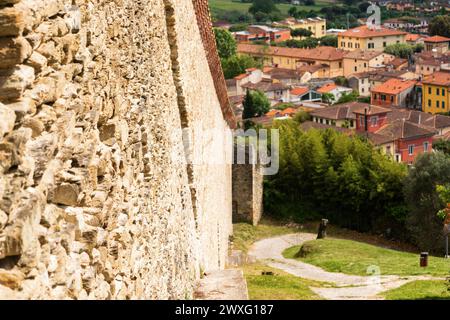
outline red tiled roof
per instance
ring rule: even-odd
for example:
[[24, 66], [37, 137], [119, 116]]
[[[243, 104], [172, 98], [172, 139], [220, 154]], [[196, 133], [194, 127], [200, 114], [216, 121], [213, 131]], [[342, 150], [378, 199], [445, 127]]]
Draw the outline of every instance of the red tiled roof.
[[421, 39], [421, 36], [417, 34], [412, 34], [410, 33], [406, 35], [405, 41], [417, 41], [420, 37]]
[[411, 122], [404, 119], [398, 119], [386, 124], [375, 133], [390, 137], [394, 139], [406, 139], [424, 136], [431, 136], [435, 135], [435, 131], [429, 129], [425, 127]]
[[241, 80], [249, 76], [248, 74], [244, 73], [245, 74], [241, 74], [239, 75], [234, 77], [234, 79], [239, 80]]
[[317, 92], [322, 93], [327, 93], [337, 88], [337, 85], [333, 83], [329, 83], [327, 84], [326, 84], [317, 90]]
[[313, 111], [310, 114], [317, 117], [322, 118], [334, 120], [355, 119], [355, 116], [353, 112], [355, 110], [366, 107], [369, 107], [369, 104], [357, 102], [352, 102], [348, 103], [340, 104]]
[[439, 42], [449, 42], [450, 40], [450, 38], [439, 36], [436, 35], [436, 36], [429, 37], [424, 39], [424, 42], [441, 43]]
[[423, 83], [425, 84], [429, 84], [441, 86], [450, 86], [450, 73], [444, 72], [436, 72], [424, 78]]
[[352, 112], [359, 114], [365, 114], [367, 111], [367, 115], [373, 115], [377, 114], [388, 113], [392, 111], [389, 109], [373, 105], [370, 105], [368, 106], [356, 109]]
[[401, 31], [381, 27], [378, 29], [370, 29], [367, 25], [363, 25], [346, 31], [338, 34], [339, 37], [343, 37], [341, 36], [348, 37], [363, 38], [374, 37], [387, 36], [398, 35], [405, 35], [408, 33]]
[[376, 86], [372, 89], [372, 92], [384, 93], [389, 94], [398, 94], [409, 88], [410, 88], [416, 84], [416, 80], [403, 80], [392, 78], [381, 84]]
[[308, 92], [309, 90], [309, 88], [307, 87], [296, 87], [292, 89], [291, 88], [290, 94], [295, 95], [302, 95]]
[[316, 60], [327, 61], [331, 61], [342, 60], [344, 55], [346, 51], [332, 47], [325, 46], [321, 46], [316, 48], [310, 49], [291, 48], [285, 47], [279, 47], [256, 45], [251, 44], [239, 43], [237, 47], [237, 52], [247, 54], [251, 54], [270, 55], [288, 57], [314, 61]]
[[374, 58], [378, 57], [378, 56], [383, 54], [383, 52], [381, 51], [358, 50], [353, 50], [355, 51], [348, 52], [345, 56], [344, 58], [351, 59], [365, 60], [368, 61], [373, 59]]

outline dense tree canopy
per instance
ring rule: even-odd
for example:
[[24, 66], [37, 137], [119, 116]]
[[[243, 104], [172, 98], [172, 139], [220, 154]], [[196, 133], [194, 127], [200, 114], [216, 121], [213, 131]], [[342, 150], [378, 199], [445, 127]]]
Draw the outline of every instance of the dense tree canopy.
[[267, 15], [271, 14], [271, 13], [279, 11], [275, 4], [272, 0], [253, 0], [251, 5], [249, 9], [249, 12], [254, 15], [258, 13], [263, 13]]
[[227, 30], [220, 28], [213, 28], [215, 36], [216, 44], [219, 56], [222, 59], [226, 59], [236, 54], [237, 45], [235, 40], [232, 34]]
[[266, 96], [263, 92], [256, 90], [247, 90], [243, 103], [243, 111], [242, 118], [245, 119], [264, 115], [266, 113], [270, 110], [270, 103]]
[[240, 74], [244, 73], [247, 68], [254, 68], [254, 67], [258, 68], [262, 65], [250, 56], [246, 55], [235, 55], [227, 59], [221, 59], [222, 68], [226, 79], [231, 79], [236, 76]]
[[290, 33], [291, 33], [291, 36], [296, 37], [308, 37], [312, 35], [312, 31], [306, 29], [300, 28], [296, 28], [298, 29], [292, 29]]
[[450, 158], [440, 151], [435, 153], [427, 153], [418, 157], [410, 171], [409, 175], [405, 182], [405, 193], [406, 201], [409, 205], [410, 213], [407, 219], [407, 227], [410, 231], [412, 237], [421, 250], [431, 251], [442, 250], [443, 246], [442, 223], [436, 213], [445, 206], [436, 186], [448, 184], [450, 180]]
[[393, 44], [386, 47], [384, 51], [386, 53], [391, 54], [397, 57], [406, 59], [410, 57], [411, 56], [413, 52], [413, 48], [411, 45], [404, 43], [396, 43], [398, 44]]
[[433, 18], [430, 22], [428, 27], [430, 35], [438, 35], [450, 38], [450, 15], [443, 15], [441, 16], [437, 16]]
[[385, 220], [390, 221], [391, 225], [399, 223], [404, 217], [405, 207], [403, 201], [403, 180], [407, 173], [406, 167], [393, 161], [382, 154], [364, 139], [357, 136], [352, 138], [331, 129], [323, 131], [313, 130], [303, 132], [294, 120], [275, 121], [274, 128], [279, 129], [279, 143], [280, 165], [278, 175], [270, 176], [266, 181], [264, 197], [266, 211], [277, 216], [287, 216], [299, 220], [321, 218], [329, 218], [332, 223], [365, 231], [370, 230]]

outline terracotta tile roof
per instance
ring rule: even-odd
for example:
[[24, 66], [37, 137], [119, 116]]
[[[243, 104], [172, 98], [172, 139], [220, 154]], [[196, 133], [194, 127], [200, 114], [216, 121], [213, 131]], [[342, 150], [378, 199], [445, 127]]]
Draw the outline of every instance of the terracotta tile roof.
[[424, 39], [424, 42], [438, 43], [443, 42], [449, 42], [450, 40], [450, 38], [439, 36], [436, 35], [436, 36], [429, 37]]
[[379, 56], [383, 54], [384, 53], [380, 51], [360, 50], [356, 50], [346, 53], [345, 57], [343, 58], [350, 59], [366, 60], [368, 61]]
[[396, 35], [405, 35], [408, 33], [401, 31], [380, 27], [380, 29], [371, 29], [366, 26], [368, 25], [363, 25], [346, 31], [339, 34], [338, 36], [340, 37], [344, 36], [345, 37], [365, 38], [372, 37], [389, 36]]
[[391, 109], [385, 108], [378, 106], [373, 105], [369, 105], [360, 108], [354, 109], [353, 112], [359, 114], [365, 114], [365, 113], [367, 109], [367, 115], [373, 115], [387, 113], [391, 112]]
[[290, 94], [295, 95], [302, 95], [308, 92], [309, 92], [309, 88], [307, 87], [296, 87], [292, 89], [291, 88]]
[[245, 73], [244, 74], [240, 74], [240, 75], [234, 77], [235, 80], [241, 80], [249, 76], [249, 74]]
[[388, 63], [386, 64], [394, 66], [396, 68], [406, 63], [408, 63], [408, 60], [406, 59], [398, 58], [398, 57], [394, 59]]
[[357, 134], [364, 136], [366, 136], [368, 140], [372, 142], [375, 145], [381, 145], [392, 142], [395, 140], [392, 137], [376, 133], [370, 132], [360, 132]]
[[277, 90], [284, 90], [289, 89], [289, 86], [284, 84], [280, 82], [264, 81], [264, 80], [257, 83], [246, 83], [240, 87], [245, 88], [253, 90], [259, 90], [265, 92], [269, 92]]
[[295, 70], [282, 68], [277, 68], [273, 67], [275, 68], [265, 68], [264, 67], [263, 72], [268, 75], [273, 79], [295, 79], [300, 78], [303, 74], [304, 73], [299, 70]]
[[357, 102], [352, 102], [336, 105], [313, 111], [310, 114], [317, 117], [322, 118], [334, 120], [354, 119], [356, 118], [353, 112], [355, 110], [369, 106], [369, 104]]
[[425, 79], [421, 82], [424, 84], [429, 84], [441, 86], [450, 86], [450, 73], [446, 72], [436, 72], [432, 74], [424, 78]]
[[416, 84], [416, 80], [403, 80], [392, 78], [381, 84], [374, 87], [371, 91], [373, 92], [391, 94], [395, 95], [400, 93], [412, 87]]
[[433, 136], [436, 132], [425, 127], [411, 122], [404, 119], [397, 119], [387, 124], [378, 130], [376, 133], [382, 135], [395, 139], [395, 140], [400, 139], [408, 139], [417, 137], [428, 136]]
[[325, 61], [331, 61], [342, 60], [344, 55], [346, 51], [332, 47], [322, 46], [316, 48], [310, 49], [304, 49], [294, 48], [266, 46], [241, 43], [237, 47], [237, 52], [246, 54], [269, 55], [288, 57], [296, 58], [301, 59], [312, 61], [318, 60]]
[[326, 84], [317, 90], [317, 92], [322, 93], [327, 93], [337, 88], [337, 85], [333, 83], [329, 83], [327, 84]]
[[421, 38], [423, 37], [417, 34], [412, 34], [410, 33], [406, 35], [405, 40], [406, 41], [416, 41]]
[[282, 115], [292, 115], [296, 113], [297, 113], [297, 109], [290, 107], [287, 108], [282, 111]]

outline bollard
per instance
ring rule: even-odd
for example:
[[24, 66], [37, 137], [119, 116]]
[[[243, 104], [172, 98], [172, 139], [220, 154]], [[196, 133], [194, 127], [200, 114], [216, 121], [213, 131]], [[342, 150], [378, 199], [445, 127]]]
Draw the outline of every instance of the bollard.
[[326, 233], [326, 229], [328, 222], [328, 220], [326, 219], [322, 219], [321, 223], [320, 223], [318, 232], [317, 239], [321, 239], [325, 238], [327, 234]]
[[420, 255], [420, 267], [427, 267], [428, 265], [428, 252], [422, 252]]

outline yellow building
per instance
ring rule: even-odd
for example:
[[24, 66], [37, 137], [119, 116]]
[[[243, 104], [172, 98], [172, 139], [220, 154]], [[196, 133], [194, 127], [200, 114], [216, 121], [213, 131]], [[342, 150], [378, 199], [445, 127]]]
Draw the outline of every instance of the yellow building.
[[344, 76], [347, 77], [353, 74], [363, 72], [374, 71], [379, 69], [388, 63], [395, 59], [395, 56], [385, 53], [381, 51], [363, 50], [355, 50], [347, 53], [344, 57], [343, 62], [344, 72]]
[[422, 102], [422, 110], [425, 112], [436, 114], [434, 113], [450, 112], [450, 73], [444, 72], [437, 72], [433, 74], [428, 76], [423, 80], [422, 84], [422, 93], [423, 97]]
[[338, 34], [338, 48], [352, 51], [353, 50], [363, 49], [383, 51], [385, 47], [394, 44], [407, 42], [405, 40], [407, 33], [397, 30], [380, 27], [377, 29], [370, 29], [366, 25], [351, 29]]
[[265, 66], [275, 67], [296, 70], [305, 66], [310, 65], [312, 66], [319, 65], [323, 66], [320, 71], [320, 77], [326, 77], [331, 78], [341, 76], [343, 76], [343, 57], [348, 52], [332, 47], [328, 47], [324, 46], [311, 49], [305, 49], [267, 46], [247, 44], [242, 44], [238, 44], [237, 50], [238, 54], [246, 54], [262, 61]]
[[299, 29], [299, 28], [308, 30], [312, 32], [311, 36], [316, 38], [320, 38], [326, 35], [326, 20], [319, 17], [314, 18], [298, 19], [293, 18], [289, 18], [277, 23], [274, 23], [274, 25], [281, 25], [289, 27], [291, 29]]

